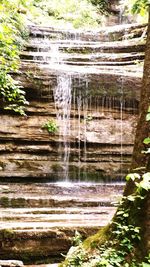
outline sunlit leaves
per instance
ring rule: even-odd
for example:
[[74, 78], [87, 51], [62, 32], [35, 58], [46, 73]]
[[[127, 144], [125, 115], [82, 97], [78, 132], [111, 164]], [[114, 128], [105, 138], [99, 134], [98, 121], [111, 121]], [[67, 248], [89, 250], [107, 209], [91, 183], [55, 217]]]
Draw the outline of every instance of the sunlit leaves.
[[150, 114], [149, 112], [146, 116], [146, 121], [150, 121]]
[[146, 121], [150, 121], [150, 106], [149, 106], [146, 116]]
[[150, 267], [150, 264], [148, 263], [143, 262], [142, 265], [142, 267]]
[[138, 13], [142, 16], [144, 16], [147, 8], [148, 6], [148, 4], [150, 4], [149, 0], [135, 0], [132, 8], [132, 12], [135, 14], [136, 13], [137, 14]]
[[90, 1], [93, 5], [97, 6], [97, 7], [101, 13], [107, 13], [108, 12], [108, 8], [109, 4], [108, 5], [108, 0], [90, 0]]
[[[137, 191], [141, 191], [143, 189], [147, 191], [150, 189], [150, 172], [148, 172], [146, 173], [141, 176], [137, 173], [132, 173], [127, 175], [126, 178], [127, 181], [132, 180], [135, 184], [137, 188]], [[130, 195], [126, 198], [130, 201], [134, 201], [135, 199], [135, 195]]]
[[126, 176], [126, 180], [129, 181], [130, 180], [135, 181], [135, 179], [140, 179], [140, 175], [137, 173], [131, 173]]
[[50, 133], [54, 133], [58, 132], [59, 128], [57, 124], [54, 120], [50, 120], [48, 121], [41, 127], [44, 128]]
[[147, 145], [148, 144], [150, 144], [150, 137], [148, 137], [144, 139], [143, 142], [143, 143]]
[[136, 201], [135, 200], [135, 196], [134, 195], [131, 195], [127, 196], [127, 199], [132, 202]]
[[28, 103], [25, 98], [25, 93], [21, 88], [18, 83], [15, 82], [10, 75], [3, 71], [0, 71], [0, 97], [2, 100], [3, 98], [4, 108], [8, 110], [12, 110], [22, 115], [26, 114], [24, 112], [24, 105], [27, 105]]
[[24, 93], [19, 84], [17, 84], [9, 74], [10, 72], [14, 72], [18, 69], [19, 65], [19, 55], [21, 47], [23, 43], [22, 36], [25, 28], [24, 21], [21, 14], [19, 14], [19, 8], [26, 3], [27, 0], [14, 0], [10, 1], [6, 0], [1, 0], [0, 5], [0, 66], [1, 64], [0, 73], [0, 98], [3, 103], [3, 108], [7, 109], [12, 110], [21, 114], [24, 115], [24, 105], [28, 104], [25, 98]]
[[147, 191], [150, 190], [150, 172], [147, 173], [146, 173], [141, 177], [143, 178], [141, 182], [138, 184], [137, 185], [138, 189], [141, 189], [139, 190], [144, 189]]
[[[76, 0], [52, 0], [54, 1], [48, 0], [35, 0], [34, 3], [38, 11], [39, 8], [40, 15], [38, 19], [40, 23], [43, 23], [43, 20], [47, 19], [49, 22], [50, 20], [53, 25], [62, 26], [67, 26], [75, 28], [91, 28], [98, 27], [99, 25], [100, 17], [97, 11], [97, 8], [90, 2], [92, 1], [84, 0], [78, 0], [78, 5]], [[41, 16], [43, 13], [43, 19], [41, 22]]]
[[138, 22], [143, 23], [143, 22], [147, 22], [148, 16], [148, 10], [149, 0], [121, 0], [121, 4], [122, 8], [123, 9], [128, 12], [132, 14], [135, 14], [138, 21]]

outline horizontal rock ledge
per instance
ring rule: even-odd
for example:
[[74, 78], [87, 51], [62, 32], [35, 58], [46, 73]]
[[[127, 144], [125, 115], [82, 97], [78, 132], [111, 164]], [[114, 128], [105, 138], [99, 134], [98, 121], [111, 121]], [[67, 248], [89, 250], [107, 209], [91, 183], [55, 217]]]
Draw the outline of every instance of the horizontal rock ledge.
[[0, 260], [0, 266], [3, 267], [22, 267], [24, 265], [22, 261], [16, 260]]

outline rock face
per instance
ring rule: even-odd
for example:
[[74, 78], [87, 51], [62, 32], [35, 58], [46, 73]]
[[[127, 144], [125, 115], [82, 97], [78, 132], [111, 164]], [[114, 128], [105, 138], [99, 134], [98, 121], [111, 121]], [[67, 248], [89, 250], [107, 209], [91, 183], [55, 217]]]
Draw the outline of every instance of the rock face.
[[[0, 140], [0, 175], [2, 179], [6, 177], [47, 177], [54, 180], [61, 180], [67, 177], [79, 180], [86, 177], [86, 179], [105, 177], [121, 177], [129, 167], [133, 144], [141, 82], [142, 66], [144, 55], [144, 43], [138, 38], [126, 40], [124, 33], [129, 37], [135, 33], [140, 35], [145, 26], [128, 25], [108, 28], [95, 33], [87, 32], [55, 30], [51, 28], [32, 26], [30, 30], [30, 40], [21, 55], [22, 61], [19, 74], [15, 74], [15, 78], [21, 82], [26, 91], [27, 99], [30, 103], [26, 110], [27, 117], [19, 117], [13, 114], [3, 113], [1, 117]], [[54, 133], [49, 133], [42, 127], [50, 119], [58, 126], [58, 131]]]
[[1, 216], [0, 227], [0, 259], [14, 259], [23, 260], [24, 263], [57, 262], [61, 259], [61, 253], [65, 254], [70, 247], [76, 230], [85, 238], [88, 236], [97, 232], [99, 228], [107, 224], [111, 219], [116, 209], [116, 208], [112, 202], [116, 201], [122, 193], [123, 188], [123, 184], [91, 184], [55, 183], [35, 183], [33, 182], [15, 183], [11, 181], [7, 185], [3, 184], [0, 185], [1, 194], [0, 195], [0, 212]]
[[[141, 26], [137, 29], [135, 25], [118, 27], [108, 28], [99, 32], [70, 32], [32, 26], [29, 41], [21, 55], [22, 60], [19, 72], [13, 76], [21, 82], [25, 89], [27, 98], [31, 104], [26, 108], [27, 117], [20, 117], [15, 114], [1, 111], [0, 130], [0, 177], [1, 183], [0, 212], [1, 216], [0, 227], [0, 259], [7, 259], [15, 258], [28, 263], [48, 260], [53, 261], [59, 258], [61, 253], [66, 253], [76, 230], [80, 231], [83, 237], [96, 232], [98, 228], [107, 224], [116, 210], [112, 203], [119, 197], [123, 189], [123, 184], [105, 184], [113, 178], [119, 179], [124, 176], [130, 164], [135, 128], [138, 112], [138, 108], [144, 53], [144, 45], [139, 37], [145, 27]], [[77, 183], [68, 185], [68, 181], [83, 181], [98, 181], [95, 185]], [[135, 40], [124, 40], [125, 31], [128, 37], [135, 36]], [[52, 132], [48, 132], [44, 126], [48, 121]], [[63, 185], [51, 182], [66, 181]]]

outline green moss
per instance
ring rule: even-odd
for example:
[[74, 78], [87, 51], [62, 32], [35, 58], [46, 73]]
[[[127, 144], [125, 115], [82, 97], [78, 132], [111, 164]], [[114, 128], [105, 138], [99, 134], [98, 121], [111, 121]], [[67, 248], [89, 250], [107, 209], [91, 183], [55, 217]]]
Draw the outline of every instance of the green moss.
[[62, 167], [61, 164], [57, 163], [56, 163], [54, 164], [53, 164], [51, 168], [53, 169], [51, 170], [55, 172], [62, 171]]
[[142, 207], [144, 207], [148, 194], [148, 190], [150, 190], [150, 185], [149, 181], [150, 177], [150, 173], [148, 172], [141, 176], [139, 174], [135, 173], [130, 174], [126, 177], [127, 181], [133, 180], [131, 181], [134, 182], [131, 194], [127, 196], [123, 196], [122, 200], [120, 201], [119, 206], [111, 224], [101, 230], [95, 235], [86, 239], [83, 243], [81, 241], [77, 247], [72, 247], [68, 253], [66, 259], [59, 267], [68, 267], [72, 266], [77, 267], [85, 265], [86, 266], [118, 266], [139, 267], [143, 266], [142, 262], [144, 259], [146, 266], [149, 261], [149, 257], [145, 258], [145, 254], [148, 256], [149, 252], [146, 247], [146, 245], [144, 249], [143, 234], [143, 227], [144, 223], [142, 222], [144, 215]]
[[9, 205], [9, 198], [7, 197], [1, 197], [0, 200], [0, 206], [4, 207], [8, 207]]
[[8, 239], [11, 240], [9, 239], [13, 240], [15, 237], [15, 232], [13, 230], [7, 229], [3, 229], [1, 230], [0, 231], [0, 241], [4, 241], [4, 240]]
[[83, 258], [86, 254], [87, 253], [91, 253], [94, 249], [103, 244], [107, 241], [109, 237], [110, 229], [109, 225], [105, 227], [104, 227], [98, 231], [95, 235], [89, 237], [80, 245], [76, 247], [72, 247], [72, 252], [68, 254], [66, 258], [63, 262], [58, 265], [60, 267], [65, 267], [70, 266], [72, 266], [67, 264], [70, 264], [70, 259], [74, 259], [77, 258], [77, 254], [78, 255], [82, 257], [83, 254]]
[[108, 240], [110, 231], [110, 226], [108, 225], [105, 227], [104, 227], [98, 231], [95, 235], [89, 237], [83, 242], [83, 246], [85, 250], [92, 249], [102, 244]]
[[16, 199], [12, 199], [11, 202], [11, 206], [14, 207], [25, 207], [26, 203], [26, 200], [23, 198], [18, 198]]

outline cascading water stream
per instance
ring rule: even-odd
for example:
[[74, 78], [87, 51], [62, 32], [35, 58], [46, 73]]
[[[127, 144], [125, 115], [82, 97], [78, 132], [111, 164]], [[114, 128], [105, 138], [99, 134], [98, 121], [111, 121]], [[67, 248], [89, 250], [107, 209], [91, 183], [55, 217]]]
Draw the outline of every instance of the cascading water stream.
[[80, 138], [81, 134], [81, 122], [80, 124], [81, 120], [81, 103], [82, 105], [81, 98], [81, 93], [79, 90], [79, 95], [77, 97], [77, 103], [78, 119], [78, 133], [77, 137], [78, 139], [78, 179], [80, 179], [80, 175], [81, 159], [81, 142]]
[[83, 115], [84, 131], [83, 137], [84, 141], [83, 139], [84, 145], [84, 150], [83, 155], [84, 153], [83, 157], [84, 165], [84, 179], [87, 180], [87, 172], [86, 168], [87, 156], [87, 139], [86, 135], [87, 131], [87, 128], [88, 118], [89, 120], [88, 115], [88, 81], [86, 78], [85, 85], [85, 95], [83, 99]]
[[[125, 101], [126, 97], [132, 100], [131, 92], [129, 96], [126, 87], [127, 83], [125, 78], [126, 72], [125, 67], [116, 67], [124, 61], [123, 47], [117, 42], [113, 41], [112, 48], [118, 51], [115, 55], [111, 55], [110, 44], [89, 39], [89, 32], [86, 38], [81, 34], [54, 31], [52, 35], [47, 32], [42, 38], [43, 43], [38, 42], [37, 58], [33, 58], [37, 63], [38, 59], [41, 63], [41, 68], [51, 74], [48, 82], [44, 80], [45, 91], [41, 95], [45, 100], [49, 92], [51, 109], [55, 104], [56, 122], [59, 126], [58, 150], [55, 154], [54, 163], [58, 162], [58, 171], [55, 172], [59, 179], [68, 179], [72, 177], [79, 180], [82, 176], [86, 181], [86, 176], [90, 177], [89, 170], [95, 172], [97, 176], [99, 171], [104, 171], [112, 167], [116, 164], [115, 176], [122, 174], [124, 167], [122, 167], [124, 163], [123, 152], [125, 148], [123, 145], [130, 134], [123, 135], [123, 130], [125, 126], [123, 119], [126, 120], [126, 113]], [[97, 143], [95, 152], [93, 143]], [[128, 101], [127, 107], [131, 105]], [[112, 70], [110, 67], [112, 60]], [[106, 166], [110, 161], [110, 166]], [[43, 66], [42, 63], [42, 54], [43, 56]], [[54, 34], [58, 34], [57, 38]], [[46, 79], [49, 75], [45, 75]], [[57, 136], [55, 141], [57, 142]]]
[[123, 176], [123, 106], [124, 108], [123, 104], [124, 100], [123, 102], [124, 96], [124, 76], [122, 75], [121, 79], [120, 77], [121, 81], [120, 94], [120, 102], [119, 100], [120, 104], [120, 177], [122, 180]]
[[120, 129], [120, 175], [122, 179], [123, 174], [123, 170], [122, 166], [123, 162], [123, 102], [121, 98], [120, 101], [120, 122], [121, 120]]
[[[57, 255], [66, 253], [63, 249], [69, 249], [68, 245], [75, 229], [83, 230], [83, 236], [87, 232], [93, 234], [96, 229], [109, 223], [116, 209], [113, 205], [122, 194], [124, 183], [120, 181], [130, 163], [134, 133], [134, 127], [136, 119], [137, 104], [138, 78], [133, 80], [134, 65], [130, 68], [129, 73], [123, 73], [124, 68], [119, 65], [123, 58], [122, 53], [115, 60], [111, 50], [107, 53], [107, 42], [98, 42], [99, 34], [92, 36], [85, 32], [83, 34], [84, 40], [78, 40], [79, 36], [71, 34], [64, 34], [57, 30], [51, 31], [48, 27], [48, 31], [38, 29], [37, 36], [33, 36], [31, 42], [22, 55], [23, 65], [19, 78], [26, 82], [27, 95], [31, 101], [31, 105], [27, 108], [28, 116], [21, 119], [17, 116], [7, 114], [1, 115], [1, 123], [2, 127], [1, 136], [0, 174], [2, 179], [0, 206], [1, 218], [0, 229], [15, 231], [15, 240], [10, 241], [10, 247], [6, 239], [1, 252], [6, 258], [10, 253], [17, 257], [28, 258], [27, 254], [40, 261], [55, 260]], [[47, 121], [53, 121], [58, 125], [59, 131], [54, 133], [42, 127]], [[111, 49], [117, 48], [119, 42], [114, 41]], [[95, 57], [96, 52], [103, 46], [101, 53]], [[119, 184], [115, 179], [119, 177]], [[96, 51], [95, 42], [89, 40], [96, 40]], [[22, 252], [21, 248], [27, 249]], [[29, 71], [27, 76], [25, 71]]]
[[72, 91], [71, 87], [72, 83], [71, 76], [68, 74], [62, 74], [57, 77], [57, 86], [54, 91], [54, 97], [56, 113], [57, 118], [59, 127], [59, 142], [63, 141], [63, 147], [60, 148], [60, 152], [62, 165], [63, 168], [62, 177], [63, 180], [68, 180], [69, 155], [70, 155], [70, 117], [71, 109]]

